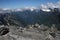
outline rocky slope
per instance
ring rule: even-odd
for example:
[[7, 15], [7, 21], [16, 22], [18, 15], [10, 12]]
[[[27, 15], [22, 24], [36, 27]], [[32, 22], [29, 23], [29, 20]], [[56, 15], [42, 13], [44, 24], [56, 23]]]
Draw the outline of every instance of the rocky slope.
[[[59, 31], [56, 29], [54, 23], [51, 27], [51, 28], [48, 27], [42, 24], [43, 25], [34, 24], [36, 25], [31, 25], [24, 28], [23, 27], [13, 26], [8, 26], [10, 27], [6, 26], [0, 26], [2, 27], [1, 30], [3, 27], [7, 28], [8, 27], [9, 28], [9, 32], [7, 34], [3, 35], [0, 36], [0, 40], [60, 40], [60, 31]], [[0, 32], [5, 32], [3, 30]]]

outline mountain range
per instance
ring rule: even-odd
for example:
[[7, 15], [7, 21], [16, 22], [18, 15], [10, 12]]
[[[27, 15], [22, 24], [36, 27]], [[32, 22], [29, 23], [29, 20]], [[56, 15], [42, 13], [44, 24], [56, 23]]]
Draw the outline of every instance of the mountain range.
[[55, 24], [58, 29], [60, 25], [60, 9], [58, 8], [50, 9], [52, 8], [38, 8], [40, 9], [36, 8], [23, 8], [21, 9], [0, 9], [0, 25], [12, 25], [25, 26], [34, 24], [39, 23], [37, 24], [42, 24], [50, 26], [53, 24]]

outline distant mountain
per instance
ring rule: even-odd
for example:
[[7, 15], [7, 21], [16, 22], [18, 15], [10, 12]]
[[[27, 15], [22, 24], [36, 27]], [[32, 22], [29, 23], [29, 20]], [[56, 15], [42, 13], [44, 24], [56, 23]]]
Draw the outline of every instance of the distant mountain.
[[[32, 9], [26, 8], [28, 9], [17, 9], [11, 10], [13, 9], [9, 10], [11, 9], [5, 10], [0, 10], [0, 24], [8, 25], [8, 23], [11, 25], [20, 25], [18, 26], [22, 25], [26, 26], [26, 25], [38, 23], [41, 24], [50, 25], [54, 24], [59, 25], [60, 23], [60, 13], [59, 8], [50, 9], [52, 8], [44, 9], [40, 9], [30, 8]], [[2, 11], [2, 12], [1, 13], [1, 11]]]

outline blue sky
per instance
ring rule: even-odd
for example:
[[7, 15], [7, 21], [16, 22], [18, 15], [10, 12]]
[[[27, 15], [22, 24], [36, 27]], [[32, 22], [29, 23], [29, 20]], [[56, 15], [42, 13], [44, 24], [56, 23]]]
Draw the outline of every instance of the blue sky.
[[55, 3], [59, 1], [60, 0], [0, 0], [0, 8], [20, 8], [25, 7], [36, 6], [40, 6], [41, 4], [45, 4], [49, 2]]

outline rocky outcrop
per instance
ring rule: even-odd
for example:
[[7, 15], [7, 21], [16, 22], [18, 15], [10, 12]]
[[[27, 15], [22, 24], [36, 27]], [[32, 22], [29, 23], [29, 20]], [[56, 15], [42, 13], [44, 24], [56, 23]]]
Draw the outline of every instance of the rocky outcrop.
[[9, 32], [9, 28], [3, 27], [1, 27], [0, 30], [0, 36], [7, 34]]

